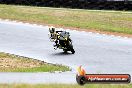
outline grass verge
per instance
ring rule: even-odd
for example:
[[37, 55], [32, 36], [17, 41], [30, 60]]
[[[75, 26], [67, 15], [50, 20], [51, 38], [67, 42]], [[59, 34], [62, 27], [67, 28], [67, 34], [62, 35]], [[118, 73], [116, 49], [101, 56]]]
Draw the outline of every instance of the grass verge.
[[22, 6], [8, 5], [4, 5], [0, 4], [0, 18], [7, 19], [18, 20], [26, 22], [42, 24], [50, 24], [58, 26], [58, 25], [64, 27], [70, 27], [83, 29], [90, 30], [102, 31], [111, 32], [121, 33], [128, 34], [132, 34], [132, 12], [118, 11], [99, 11], [83, 10], [73, 9], [55, 8], [38, 7], [26, 6]]
[[0, 88], [132, 88], [132, 85], [130, 84], [99, 84], [101, 85], [97, 84], [87, 84], [83, 86], [82, 86], [75, 84], [38, 84], [34, 85], [26, 84], [2, 84], [1, 83]]
[[69, 67], [60, 65], [50, 64], [47, 63], [42, 61], [36, 60], [31, 58], [23, 57], [15, 55], [8, 54], [6, 53], [0, 52], [0, 72], [47, 72], [62, 71], [68, 71], [70, 70]]

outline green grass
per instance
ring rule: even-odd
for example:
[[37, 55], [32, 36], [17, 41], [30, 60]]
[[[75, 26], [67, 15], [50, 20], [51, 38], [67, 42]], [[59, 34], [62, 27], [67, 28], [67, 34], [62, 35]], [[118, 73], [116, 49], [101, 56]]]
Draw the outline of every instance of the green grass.
[[0, 68], [0, 72], [48, 72], [61, 71], [70, 71], [70, 69], [68, 67], [60, 65], [56, 65], [44, 64], [46, 65], [41, 65], [40, 67], [26, 68], [9, 68], [11, 67], [5, 68]]
[[132, 88], [132, 85], [130, 84], [87, 84], [83, 86], [82, 86], [75, 84], [38, 84], [34, 85], [26, 84], [2, 84], [1, 83], [0, 88]]
[[74, 9], [56, 8], [36, 7], [28, 6], [24, 6], [6, 5], [2, 5], [1, 3], [0, 8], [0, 18], [7, 19], [18, 20], [26, 22], [36, 23], [41, 24], [49, 24], [58, 25], [64, 27], [71, 27], [84, 29], [91, 30], [101, 31], [114, 32], [128, 34], [132, 34], [132, 12], [122, 11], [112, 11], [114, 12], [106, 11], [101, 11], [84, 10]]
[[[51, 64], [49, 64], [45, 62], [33, 59], [33, 58], [22, 57], [15, 55], [8, 54], [6, 53], [0, 52], [0, 72], [47, 72], [62, 71], [70, 71], [70, 68], [66, 66]], [[20, 65], [22, 66], [19, 66]]]

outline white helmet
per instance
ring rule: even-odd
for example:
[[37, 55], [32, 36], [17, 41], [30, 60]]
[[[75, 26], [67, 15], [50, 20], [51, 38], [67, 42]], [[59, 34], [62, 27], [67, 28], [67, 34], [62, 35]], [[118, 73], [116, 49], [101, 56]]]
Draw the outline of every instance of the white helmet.
[[55, 31], [55, 27], [51, 26], [49, 29], [50, 34], [51, 33], [54, 33]]

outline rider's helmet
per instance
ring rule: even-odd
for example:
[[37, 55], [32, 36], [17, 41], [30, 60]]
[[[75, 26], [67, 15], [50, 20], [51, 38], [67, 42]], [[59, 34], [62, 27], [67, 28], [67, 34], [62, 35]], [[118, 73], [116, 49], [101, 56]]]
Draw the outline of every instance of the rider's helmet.
[[54, 33], [55, 31], [55, 27], [51, 26], [49, 29], [50, 34], [51, 33]]

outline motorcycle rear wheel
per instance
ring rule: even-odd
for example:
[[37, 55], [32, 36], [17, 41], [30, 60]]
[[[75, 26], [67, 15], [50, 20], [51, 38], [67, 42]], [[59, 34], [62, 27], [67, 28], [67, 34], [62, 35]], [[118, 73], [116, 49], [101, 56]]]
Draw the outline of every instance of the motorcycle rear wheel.
[[71, 51], [73, 55], [75, 52], [75, 51], [72, 47]]

